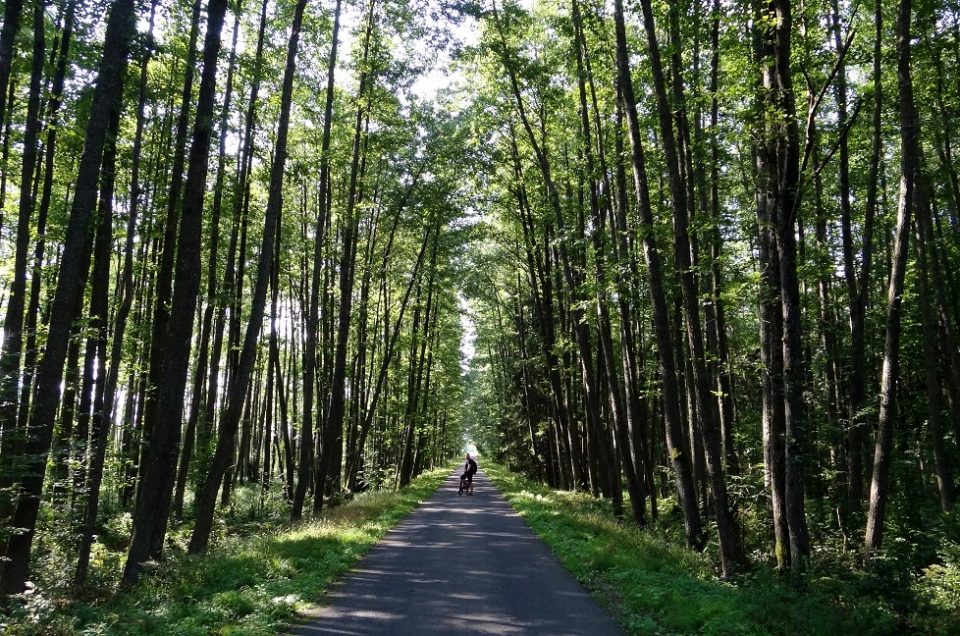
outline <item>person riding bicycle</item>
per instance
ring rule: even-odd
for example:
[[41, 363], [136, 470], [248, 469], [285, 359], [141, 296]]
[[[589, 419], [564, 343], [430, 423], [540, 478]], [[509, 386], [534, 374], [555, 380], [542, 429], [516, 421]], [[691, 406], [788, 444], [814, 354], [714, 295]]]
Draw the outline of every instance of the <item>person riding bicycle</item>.
[[464, 472], [460, 478], [460, 487], [457, 495], [462, 495], [465, 490], [469, 496], [473, 494], [473, 486], [472, 481], [473, 475], [477, 472], [478, 468], [476, 461], [472, 459], [469, 453], [467, 453], [464, 468]]

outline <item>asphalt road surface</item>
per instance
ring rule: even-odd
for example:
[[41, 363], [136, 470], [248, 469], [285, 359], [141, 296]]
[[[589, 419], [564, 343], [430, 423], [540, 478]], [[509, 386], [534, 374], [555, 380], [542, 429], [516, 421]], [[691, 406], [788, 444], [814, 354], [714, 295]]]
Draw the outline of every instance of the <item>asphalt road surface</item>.
[[520, 518], [482, 472], [474, 477], [475, 495], [457, 496], [458, 473], [450, 476], [434, 494], [391, 531], [326, 597], [323, 607], [312, 616], [312, 622], [298, 627], [294, 634], [309, 636], [324, 634], [353, 635], [390, 634], [395, 636], [434, 634], [561, 635], [607, 636], [621, 635], [619, 628], [564, 568], [546, 546]]

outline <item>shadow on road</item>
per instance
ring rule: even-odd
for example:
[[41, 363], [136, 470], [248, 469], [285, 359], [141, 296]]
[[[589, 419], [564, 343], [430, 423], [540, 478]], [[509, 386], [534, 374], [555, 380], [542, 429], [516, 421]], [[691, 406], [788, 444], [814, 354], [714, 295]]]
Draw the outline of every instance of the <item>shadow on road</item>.
[[577, 583], [515, 512], [482, 472], [474, 478], [475, 495], [457, 496], [458, 474], [451, 475], [432, 496], [387, 535], [325, 599], [325, 605], [311, 617], [315, 621], [299, 627], [295, 633], [305, 636], [324, 634], [358, 635], [481, 634], [523, 635], [530, 634], [605, 636], [621, 633], [612, 620]]

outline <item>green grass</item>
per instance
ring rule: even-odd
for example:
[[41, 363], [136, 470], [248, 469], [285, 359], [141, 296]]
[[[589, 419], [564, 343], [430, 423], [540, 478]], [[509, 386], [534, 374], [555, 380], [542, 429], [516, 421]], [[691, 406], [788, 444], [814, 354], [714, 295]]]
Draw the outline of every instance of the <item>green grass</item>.
[[155, 569], [131, 589], [91, 602], [70, 602], [50, 598], [34, 599], [0, 626], [0, 633], [25, 636], [80, 635], [205, 636], [213, 634], [240, 636], [276, 634], [316, 606], [334, 580], [352, 567], [384, 534], [437, 488], [452, 469], [441, 468], [422, 475], [400, 492], [379, 491], [362, 494], [346, 504], [325, 511], [321, 517], [296, 524], [286, 524], [255, 535], [227, 538], [205, 557], [175, 557]]
[[483, 468], [517, 511], [565, 565], [630, 634], [790, 635], [883, 634], [947, 634], [960, 627], [959, 619], [938, 611], [920, 618], [900, 615], [876, 587], [876, 579], [865, 573], [835, 569], [829, 572], [812, 569], [800, 592], [765, 564], [755, 566], [752, 571], [727, 582], [718, 578], [713, 557], [685, 549], [670, 521], [642, 530], [614, 518], [606, 504], [585, 494], [551, 490], [488, 462]]

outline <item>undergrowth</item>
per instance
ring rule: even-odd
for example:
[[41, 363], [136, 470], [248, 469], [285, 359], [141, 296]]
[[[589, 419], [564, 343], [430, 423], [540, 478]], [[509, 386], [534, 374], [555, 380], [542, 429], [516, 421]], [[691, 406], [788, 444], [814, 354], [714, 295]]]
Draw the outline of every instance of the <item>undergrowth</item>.
[[[35, 594], [0, 623], [0, 633], [21, 636], [152, 636], [205, 636], [209, 635], [252, 636], [275, 634], [297, 620], [298, 614], [311, 608], [320, 599], [337, 576], [345, 572], [393, 526], [435, 490], [451, 470], [447, 466], [421, 475], [408, 487], [397, 492], [379, 491], [365, 493], [342, 505], [326, 509], [320, 517], [294, 524], [285, 523], [246, 528], [239, 534], [226, 534], [211, 552], [199, 558], [176, 553], [153, 568], [131, 589], [100, 594], [83, 602], [60, 596]], [[113, 572], [122, 562], [123, 551], [102, 549], [98, 557], [101, 570]]]
[[816, 558], [799, 589], [765, 564], [757, 564], [749, 571], [730, 580], [721, 580], [716, 573], [716, 555], [709, 550], [701, 555], [683, 547], [679, 521], [662, 518], [658, 524], [642, 530], [613, 516], [607, 503], [584, 493], [555, 491], [487, 462], [484, 469], [511, 504], [581, 583], [605, 606], [628, 633], [640, 635], [706, 634], [713, 635], [816, 635], [857, 634], [868, 635], [919, 634], [943, 635], [960, 633], [960, 576], [957, 569], [958, 555], [948, 555], [944, 565], [916, 573], [912, 582], [890, 582], [880, 573], [868, 573], [846, 565], [830, 568]]

